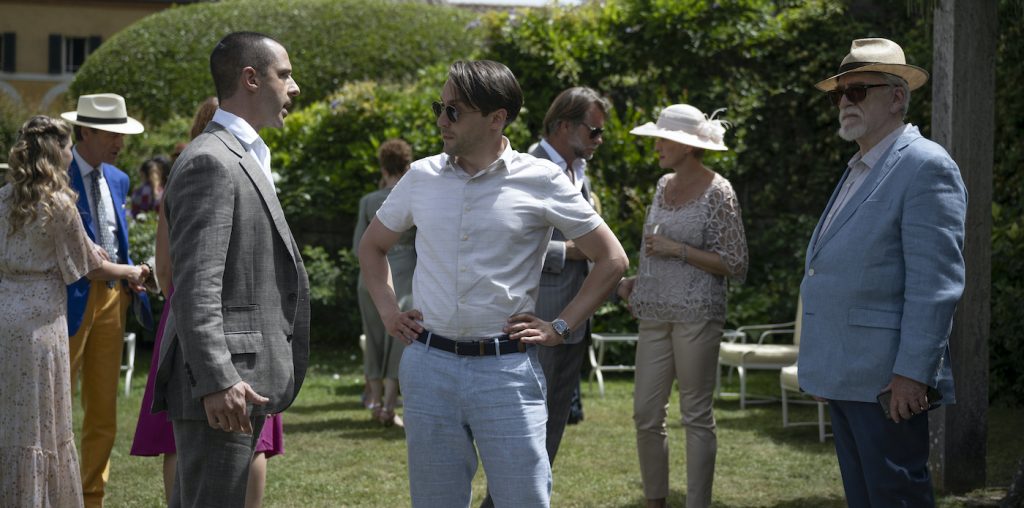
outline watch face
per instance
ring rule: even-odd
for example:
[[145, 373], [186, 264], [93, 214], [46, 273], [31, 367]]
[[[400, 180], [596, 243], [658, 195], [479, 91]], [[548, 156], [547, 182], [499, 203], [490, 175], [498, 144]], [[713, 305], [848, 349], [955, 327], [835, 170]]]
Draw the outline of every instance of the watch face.
[[553, 328], [555, 332], [564, 337], [569, 334], [569, 328], [567, 324], [564, 320], [557, 320], [552, 323]]

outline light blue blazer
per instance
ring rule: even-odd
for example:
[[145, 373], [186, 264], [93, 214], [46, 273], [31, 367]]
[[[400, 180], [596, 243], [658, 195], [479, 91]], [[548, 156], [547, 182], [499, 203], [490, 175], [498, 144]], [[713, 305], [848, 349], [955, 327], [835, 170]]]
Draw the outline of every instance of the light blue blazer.
[[[101, 163], [100, 168], [107, 183], [116, 213], [118, 251], [120, 259], [115, 262], [133, 265], [129, 254], [127, 226], [125, 215], [125, 199], [129, 193], [130, 181], [128, 175], [112, 165]], [[82, 322], [89, 293], [90, 282], [88, 278], [84, 277], [67, 287], [69, 336], [74, 335]], [[77, 208], [88, 236], [93, 242], [97, 242], [95, 226], [89, 205], [84, 182], [77, 161], [73, 159], [68, 170], [71, 187], [78, 193]], [[137, 295], [132, 292], [134, 298], [141, 300], [141, 306], [133, 304], [133, 309], [137, 308], [145, 315], [137, 317], [142, 321], [153, 321], [147, 295], [143, 293]]]
[[965, 270], [962, 252], [967, 195], [958, 167], [941, 146], [921, 136], [917, 127], [911, 126], [882, 158], [825, 233], [821, 234], [822, 223], [850, 172], [844, 173], [812, 235], [807, 251], [804, 278], [801, 285], [803, 309], [799, 359], [799, 384], [806, 392], [829, 399], [872, 402], [896, 373], [937, 388], [943, 394], [943, 403], [954, 403], [954, 389], [948, 343], [955, 308], [964, 288]]

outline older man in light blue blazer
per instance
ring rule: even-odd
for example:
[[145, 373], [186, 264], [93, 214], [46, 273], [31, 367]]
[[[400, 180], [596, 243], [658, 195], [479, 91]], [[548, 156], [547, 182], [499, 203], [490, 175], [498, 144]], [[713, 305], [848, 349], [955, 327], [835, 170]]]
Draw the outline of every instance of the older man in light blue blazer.
[[829, 94], [838, 109], [841, 138], [858, 143], [860, 150], [851, 160], [816, 227], [807, 250], [805, 274], [801, 287], [803, 306], [799, 380], [804, 391], [829, 401], [836, 446], [848, 504], [852, 507], [934, 506], [928, 463], [928, 408], [955, 400], [948, 344], [953, 315], [964, 286], [963, 238], [967, 196], [958, 167], [942, 147], [922, 137], [917, 127], [903, 122], [912, 91], [928, 81], [927, 71], [907, 64], [901, 47], [885, 39], [856, 39], [838, 74], [815, 85]]

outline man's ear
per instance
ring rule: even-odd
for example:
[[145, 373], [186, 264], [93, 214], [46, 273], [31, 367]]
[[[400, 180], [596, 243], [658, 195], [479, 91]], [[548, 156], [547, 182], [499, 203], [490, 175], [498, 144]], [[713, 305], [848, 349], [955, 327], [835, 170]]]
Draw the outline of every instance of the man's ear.
[[495, 127], [500, 130], [503, 130], [505, 126], [505, 122], [508, 115], [507, 110], [503, 109], [499, 109], [491, 113], [492, 117], [492, 127]]
[[243, 68], [240, 79], [243, 89], [253, 93], [257, 91], [259, 87], [258, 77], [258, 73], [252, 66]]
[[890, 113], [902, 112], [904, 105], [907, 100], [906, 90], [900, 86], [893, 86], [893, 100], [890, 106]]

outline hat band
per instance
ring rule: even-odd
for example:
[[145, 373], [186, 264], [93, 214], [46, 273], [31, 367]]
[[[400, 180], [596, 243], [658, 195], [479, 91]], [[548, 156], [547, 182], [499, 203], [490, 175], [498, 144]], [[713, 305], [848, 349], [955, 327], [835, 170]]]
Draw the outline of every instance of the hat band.
[[848, 71], [862, 67], [873, 65], [880, 64], [880, 62], [853, 62], [841, 65], [839, 69], [839, 73], [843, 73]]
[[77, 121], [84, 122], [99, 124], [124, 124], [128, 122], [127, 117], [117, 118], [102, 118], [78, 115], [76, 119]]

